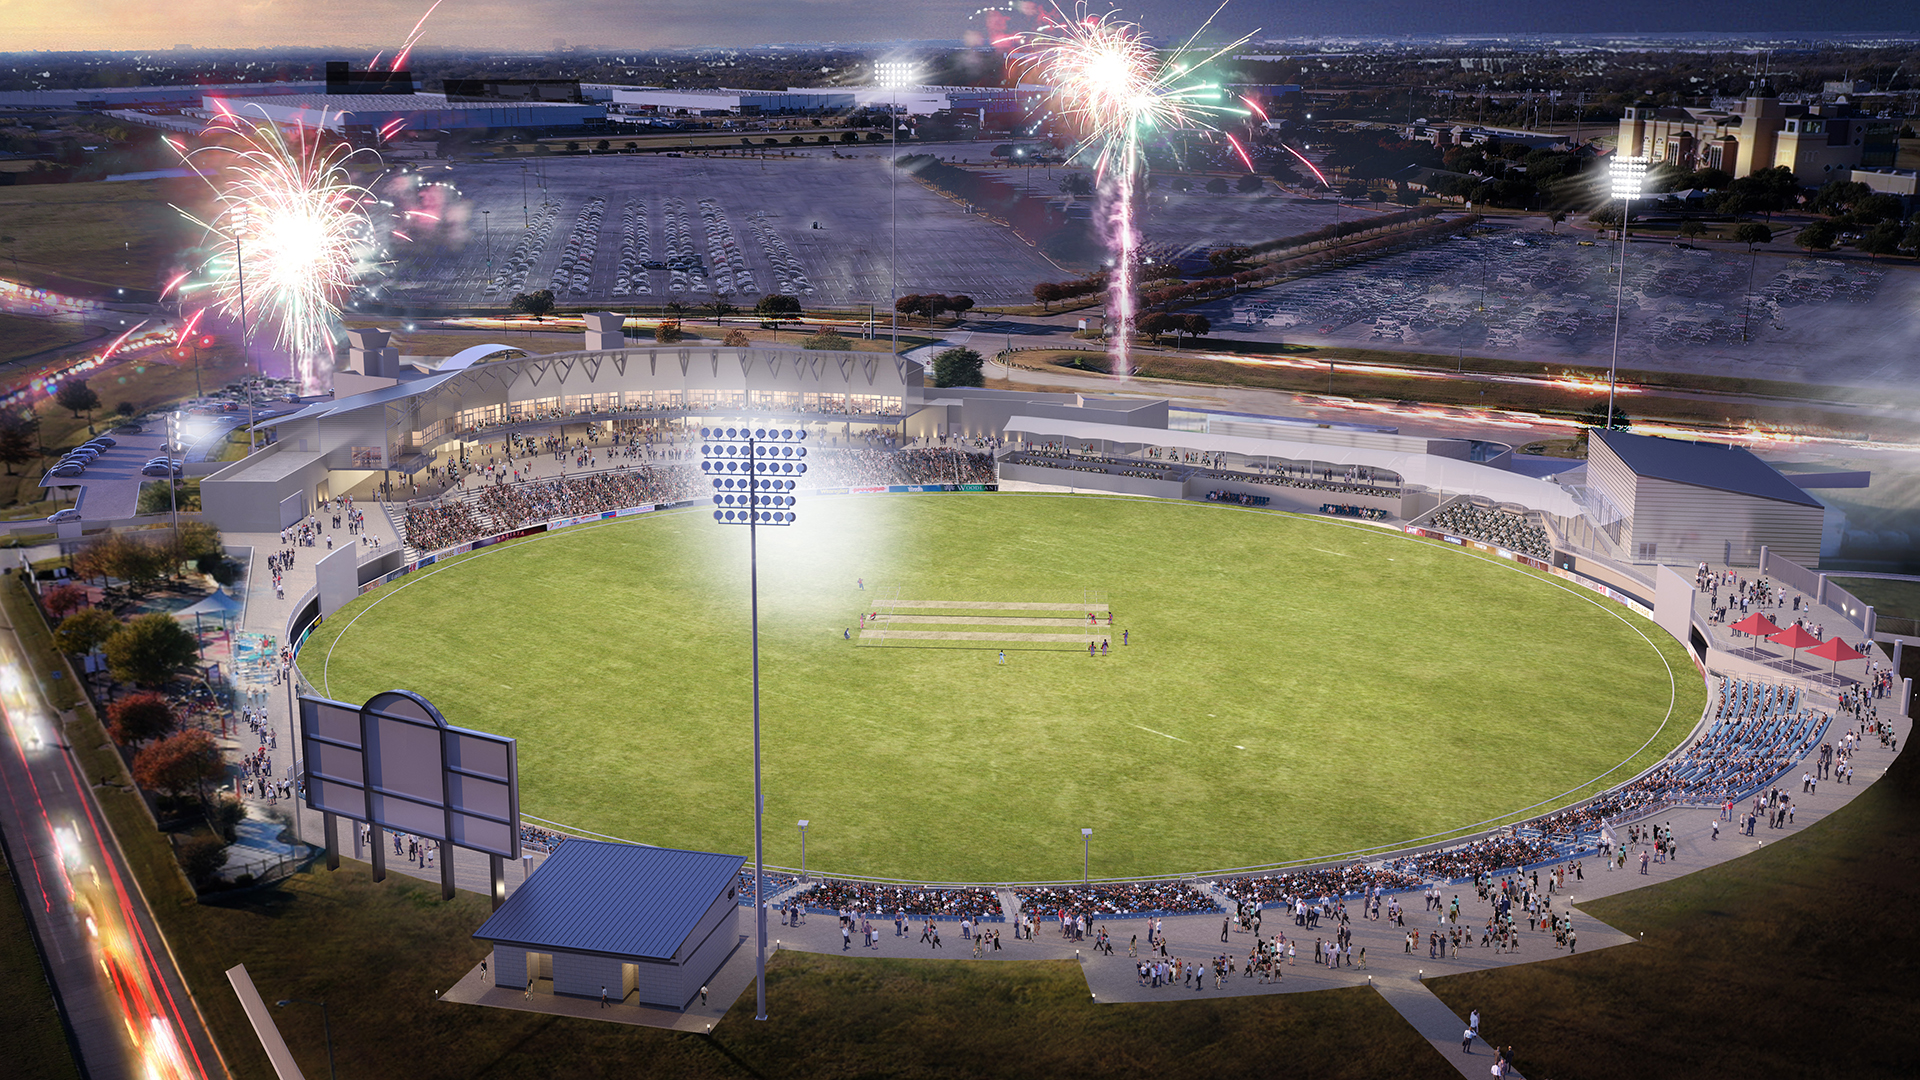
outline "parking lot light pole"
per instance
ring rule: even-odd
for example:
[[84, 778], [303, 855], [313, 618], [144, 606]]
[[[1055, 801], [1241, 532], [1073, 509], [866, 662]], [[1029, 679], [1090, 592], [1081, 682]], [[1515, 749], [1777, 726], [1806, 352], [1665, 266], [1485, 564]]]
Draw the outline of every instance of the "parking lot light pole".
[[1093, 830], [1089, 828], [1081, 828], [1081, 833], [1083, 840], [1083, 885], [1090, 883], [1089, 861], [1090, 857], [1090, 839]]
[[337, 1071], [335, 1064], [330, 1032], [330, 1021], [325, 1000], [283, 999], [276, 1002], [276, 1006], [282, 1008], [292, 1004], [316, 1004], [321, 1008], [323, 1016], [323, 1029], [329, 1064], [329, 1076], [337, 1080]]
[[908, 84], [915, 76], [913, 64], [903, 61], [882, 61], [875, 64], [875, 71], [880, 83], [891, 90], [889, 113], [891, 141], [889, 179], [890, 209], [889, 268], [891, 319], [892, 353], [898, 355], [897, 237], [897, 181], [898, 159], [898, 88]]
[[794, 488], [806, 471], [805, 428], [735, 427], [701, 427], [702, 472], [710, 478], [715, 523], [747, 526], [749, 535], [749, 565], [753, 738], [754, 811], [754, 892], [756, 919], [756, 954], [757, 1020], [767, 1019], [765, 965], [767, 937], [763, 831], [764, 801], [761, 771], [760, 679], [757, 616], [757, 529], [761, 526], [788, 526], [796, 521]]
[[1607, 412], [1603, 424], [1606, 429], [1613, 429], [1619, 340], [1623, 307], [1627, 228], [1630, 215], [1631, 202], [1640, 194], [1648, 166], [1648, 159], [1639, 157], [1617, 158], [1611, 164], [1611, 193], [1613, 198], [1622, 200], [1620, 228], [1620, 260], [1616, 299], [1616, 313], [1612, 354], [1609, 372]]

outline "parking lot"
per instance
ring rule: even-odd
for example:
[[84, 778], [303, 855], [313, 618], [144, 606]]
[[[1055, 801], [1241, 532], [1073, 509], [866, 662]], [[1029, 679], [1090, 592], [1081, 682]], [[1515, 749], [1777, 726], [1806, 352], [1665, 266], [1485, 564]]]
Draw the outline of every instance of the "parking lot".
[[[1493, 228], [1274, 286], [1202, 308], [1226, 334], [1253, 339], [1549, 360], [1605, 365], [1613, 347], [1617, 244], [1580, 245], [1583, 235], [1551, 235], [1529, 224]], [[1794, 380], [1865, 384], [1910, 378], [1920, 367], [1914, 359], [1920, 333], [1910, 316], [1920, 298], [1920, 275], [1902, 266], [1764, 252], [1752, 264], [1743, 249], [1700, 250], [1645, 241], [1629, 245], [1620, 344], [1622, 366]]]
[[[693, 307], [717, 296], [746, 309], [771, 292], [793, 294], [806, 306], [851, 307], [889, 301], [889, 179], [886, 147], [823, 148], [765, 159], [651, 155], [552, 158], [530, 166], [509, 162], [462, 164], [426, 174], [455, 186], [463, 199], [464, 228], [439, 232], [440, 243], [400, 244], [382, 294], [389, 300], [500, 306], [519, 292], [551, 287], [560, 302], [655, 306], [676, 299]], [[891, 194], [898, 198], [898, 292], [965, 293], [980, 303], [1031, 302], [1032, 285], [1064, 274], [1013, 234], [903, 176]]]

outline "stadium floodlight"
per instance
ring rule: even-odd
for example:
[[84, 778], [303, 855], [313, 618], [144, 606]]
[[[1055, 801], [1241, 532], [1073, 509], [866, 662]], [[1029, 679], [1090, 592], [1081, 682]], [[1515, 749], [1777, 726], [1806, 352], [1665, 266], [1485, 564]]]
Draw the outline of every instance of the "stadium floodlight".
[[1080, 829], [1083, 840], [1083, 885], [1090, 883], [1089, 863], [1090, 853], [1090, 838], [1093, 831], [1090, 827]]
[[911, 61], [878, 61], [874, 66], [876, 82], [890, 90], [889, 127], [891, 135], [889, 181], [890, 232], [889, 249], [889, 273], [890, 303], [893, 308], [891, 329], [892, 353], [897, 356], [899, 352], [897, 270], [897, 177], [898, 169], [899, 89], [915, 84], [919, 73]]
[[702, 471], [711, 478], [714, 521], [724, 525], [746, 525], [749, 533], [754, 799], [757, 1020], [766, 1020], [765, 954], [767, 938], [763, 835], [764, 796], [761, 789], [760, 684], [757, 621], [757, 527], [792, 525], [796, 519], [794, 489], [807, 470], [804, 428], [740, 425], [701, 427]]
[[803, 881], [807, 879], [806, 868], [806, 831], [811, 822], [807, 819], [800, 819], [797, 824], [800, 834], [802, 859], [801, 860], [801, 877]]
[[1641, 194], [1649, 164], [1647, 157], [1616, 157], [1610, 165], [1610, 189], [1612, 198], [1622, 201], [1620, 224], [1620, 260], [1618, 282], [1616, 292], [1616, 313], [1612, 354], [1609, 373], [1607, 409], [1603, 423], [1604, 428], [1611, 429], [1614, 425], [1615, 392], [1621, 319], [1623, 309], [1627, 227], [1630, 214], [1631, 202]]

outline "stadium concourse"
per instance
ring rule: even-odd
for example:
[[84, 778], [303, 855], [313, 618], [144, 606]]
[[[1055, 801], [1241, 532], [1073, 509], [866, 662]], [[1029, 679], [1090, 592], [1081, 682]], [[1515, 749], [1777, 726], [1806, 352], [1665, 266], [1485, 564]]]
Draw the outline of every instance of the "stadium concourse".
[[[1423, 988], [1423, 976], [1534, 961], [1628, 943], [1628, 937], [1582, 914], [1579, 903], [1712, 865], [1821, 820], [1882, 774], [1910, 726], [1880, 697], [1843, 697], [1765, 659], [1727, 658], [1741, 644], [1715, 625], [1715, 657], [1726, 672], [1709, 679], [1709, 708], [1694, 736], [1657, 768], [1586, 804], [1484, 835], [1416, 850], [1278, 872], [1163, 881], [946, 888], [833, 879], [807, 881], [786, 869], [768, 871], [776, 947], [851, 954], [994, 959], [1079, 959], [1094, 997], [1102, 1002], [1293, 992], [1370, 983], [1467, 1075], [1487, 1076], [1486, 1044], [1463, 1056], [1460, 1019]], [[485, 454], [470, 453], [465, 473], [438, 461], [425, 489], [405, 492], [420, 506], [489, 498], [475, 527], [501, 526], [556, 510], [591, 512], [597, 499], [623, 500], [676, 466], [680, 446], [576, 446], [563, 434], [506, 464], [497, 447], [491, 483]], [[364, 557], [403, 542], [392, 523], [406, 518], [407, 502], [398, 496], [390, 509], [360, 501], [365, 527], [357, 536], [332, 527], [332, 509], [315, 518], [313, 546], [286, 545], [279, 535], [231, 537], [257, 552], [296, 551], [279, 591], [266, 574], [251, 575], [244, 622], [251, 631], [283, 636], [329, 542], [360, 542]], [[696, 1030], [717, 1022], [751, 979], [751, 950], [742, 948], [716, 977], [708, 1004], [677, 1012], [514, 994], [483, 984], [476, 968], [444, 996], [449, 1000]], [[942, 470], [992, 468], [978, 443], [901, 447], [882, 437], [855, 435], [831, 453], [838, 482], [937, 481]], [[1728, 593], [1754, 591], [1739, 569], [1707, 568], [1695, 601], [1703, 616]], [[565, 830], [529, 821], [524, 866], [507, 877], [509, 892], [534, 871]], [[455, 848], [455, 881], [478, 893], [489, 887], [485, 859]], [[291, 747], [285, 686], [267, 697], [278, 738]], [[395, 872], [433, 879], [438, 869], [393, 860]], [[303, 812], [299, 835], [317, 840], [319, 816]], [[1483, 1034], [1498, 1042], [1500, 1017], [1482, 1017]], [[343, 840], [343, 855], [365, 858], [357, 843]], [[1791, 598], [1775, 590], [1764, 602], [1789, 605]], [[742, 895], [751, 896], [751, 872], [742, 872]]]

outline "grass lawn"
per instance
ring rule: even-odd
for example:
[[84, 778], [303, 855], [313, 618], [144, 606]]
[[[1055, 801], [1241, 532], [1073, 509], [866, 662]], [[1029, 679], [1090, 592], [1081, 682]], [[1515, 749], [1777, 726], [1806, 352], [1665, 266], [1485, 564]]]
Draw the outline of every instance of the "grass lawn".
[[1920, 999], [1912, 991], [1920, 970], [1920, 937], [1911, 914], [1920, 899], [1920, 762], [1907, 750], [1882, 780], [1831, 817], [1745, 857], [1664, 883], [1581, 905], [1593, 916], [1645, 940], [1645, 944], [1435, 980], [1429, 986], [1456, 1009], [1481, 1008], [1489, 1037], [1516, 1046], [1517, 1066], [1528, 1077], [1771, 1077], [1830, 1078], [1911, 1077], [1920, 1058]]
[[0, 970], [9, 974], [0, 984], [0, 1015], [7, 1019], [0, 1027], [0, 1060], [5, 1062], [8, 1075], [49, 1080], [78, 1079], [79, 1071], [66, 1037], [52, 991], [39, 958], [11, 865], [0, 859]]
[[[810, 868], [930, 880], [1059, 880], [1078, 868], [1079, 828], [1094, 828], [1094, 876], [1150, 875], [1331, 856], [1542, 810], [1621, 781], [1674, 746], [1698, 720], [1705, 692], [1682, 648], [1646, 623], [1587, 593], [1504, 562], [1365, 526], [1190, 503], [1114, 498], [955, 495], [812, 500], [797, 527], [763, 533], [759, 589], [768, 820], [810, 819]], [[331, 618], [302, 651], [303, 671], [327, 694], [353, 703], [397, 685], [425, 693], [454, 723], [518, 737], [525, 812], [632, 840], [724, 851], [747, 851], [752, 829], [745, 536], [696, 511], [662, 514], [484, 550], [370, 594]], [[1080, 603], [1100, 590], [1116, 612], [1110, 657], [1009, 646], [1002, 666], [994, 642], [928, 642], [933, 648], [859, 647], [841, 634], [897, 587], [903, 599]], [[798, 865], [798, 833], [768, 831], [769, 861]]]
[[0, 187], [0, 216], [6, 234], [15, 238], [0, 254], [0, 274], [36, 286], [61, 287], [64, 278], [106, 286], [155, 289], [185, 247], [197, 241], [197, 231], [170, 204], [203, 199], [207, 189], [198, 181], [132, 181]]
[[[347, 863], [341, 871], [300, 874], [274, 889], [165, 912], [171, 938], [236, 1076], [267, 1075], [265, 1062], [221, 971], [243, 962], [264, 997], [327, 1000], [339, 1073], [343, 1077], [407, 1077], [411, 1080], [576, 1077], [1087, 1077], [1121, 1075], [1246, 1075], [1247, 1061], [1290, 1060], [1305, 1077], [1432, 1078], [1450, 1076], [1449, 1066], [1382, 999], [1363, 987], [1312, 994], [1096, 1006], [1073, 962], [919, 961], [776, 953], [768, 967], [768, 1021], [756, 1023], [750, 986], [711, 1037], [438, 1002], [434, 996], [475, 964], [487, 948], [469, 937], [490, 911], [485, 897], [465, 893], [443, 904], [434, 886], [402, 877], [372, 884], [363, 865]], [[288, 1008], [274, 1015], [306, 1076], [327, 1075], [320, 1010]]]
[[[88, 340], [96, 336], [95, 331], [71, 319], [54, 319], [43, 317], [0, 313], [0, 364], [46, 350], [58, 348]], [[13, 383], [19, 379], [16, 374], [8, 380]]]

